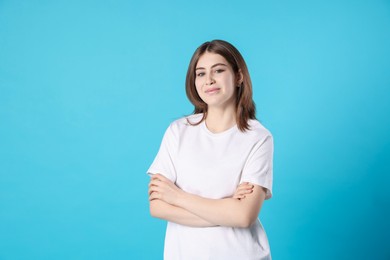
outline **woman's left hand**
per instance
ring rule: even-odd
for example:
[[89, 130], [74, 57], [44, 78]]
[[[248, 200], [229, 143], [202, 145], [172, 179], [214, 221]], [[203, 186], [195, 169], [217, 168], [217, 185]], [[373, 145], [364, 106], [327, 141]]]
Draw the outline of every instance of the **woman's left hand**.
[[149, 200], [151, 201], [157, 199], [159, 199], [163, 201], [172, 205], [176, 205], [176, 203], [179, 198], [184, 192], [174, 184], [174, 183], [164, 176], [160, 174], [154, 174], [151, 178], [149, 185]]
[[232, 198], [240, 200], [245, 198], [246, 196], [247, 195], [253, 192], [254, 185], [248, 182], [243, 182], [237, 187], [234, 194]]

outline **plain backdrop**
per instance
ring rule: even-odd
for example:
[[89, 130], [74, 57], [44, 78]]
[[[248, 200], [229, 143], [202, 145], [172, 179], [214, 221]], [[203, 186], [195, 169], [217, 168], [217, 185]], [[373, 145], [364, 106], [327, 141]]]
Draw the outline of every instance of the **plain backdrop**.
[[223, 39], [235, 45], [246, 59], [252, 79], [258, 118], [273, 134], [275, 142], [274, 197], [263, 205], [260, 217], [268, 235], [274, 259], [390, 259], [390, 196], [389, 191], [390, 177], [390, 2], [386, 0], [270, 1], [114, 1], [18, 1], [0, 0], [0, 259], [162, 259], [165, 222], [150, 217], [148, 208], [146, 171], [157, 153], [163, 133], [171, 121], [192, 112], [192, 107], [185, 96], [184, 83], [188, 63], [195, 49], [206, 40]]

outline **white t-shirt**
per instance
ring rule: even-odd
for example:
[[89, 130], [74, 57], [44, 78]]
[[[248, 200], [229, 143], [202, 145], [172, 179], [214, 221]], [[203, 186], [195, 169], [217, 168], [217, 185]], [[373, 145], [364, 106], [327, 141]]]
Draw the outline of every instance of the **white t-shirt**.
[[[174, 121], [165, 132], [159, 151], [148, 171], [149, 174], [161, 173], [168, 178], [184, 191], [207, 198], [216, 199], [231, 197], [241, 182], [249, 182], [266, 188], [266, 200], [272, 197], [273, 163], [273, 139], [271, 133], [256, 120], [249, 120], [250, 130], [242, 132], [235, 126], [221, 133], [213, 133], [209, 131], [204, 121], [196, 126], [190, 125], [187, 120], [194, 123], [201, 119], [202, 114], [197, 114]], [[261, 224], [258, 220], [248, 228], [237, 228], [220, 226], [214, 227], [191, 227], [169, 222], [167, 226], [165, 241], [164, 259], [169, 260], [239, 260], [248, 260], [271, 259], [270, 250], [267, 237]]]

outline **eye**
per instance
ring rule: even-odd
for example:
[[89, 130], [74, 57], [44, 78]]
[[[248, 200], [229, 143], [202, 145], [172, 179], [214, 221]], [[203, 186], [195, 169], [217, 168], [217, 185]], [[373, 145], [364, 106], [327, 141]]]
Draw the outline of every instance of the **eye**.
[[200, 72], [196, 74], [197, 77], [201, 77], [205, 75], [205, 73], [204, 72]]
[[215, 72], [216, 73], [218, 74], [223, 72], [226, 70], [222, 69], [216, 69]]

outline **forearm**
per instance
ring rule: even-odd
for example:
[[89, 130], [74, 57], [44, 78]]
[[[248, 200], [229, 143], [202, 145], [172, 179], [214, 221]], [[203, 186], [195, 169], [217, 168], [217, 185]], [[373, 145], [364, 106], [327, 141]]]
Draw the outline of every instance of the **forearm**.
[[185, 209], [204, 220], [215, 225], [246, 228], [250, 226], [256, 219], [265, 196], [264, 191], [259, 187], [257, 187], [252, 194], [241, 200], [231, 198], [219, 199], [209, 199], [187, 193], [183, 193], [176, 202], [176, 206]]
[[[155, 174], [149, 184], [149, 200], [151, 204], [151, 211], [152, 215], [170, 221], [186, 225], [199, 226], [218, 226], [241, 227], [249, 227], [256, 219], [265, 198], [265, 192], [263, 188], [257, 185], [253, 185], [253, 192], [246, 195], [244, 199], [227, 198], [223, 199], [209, 199], [188, 193], [179, 188], [167, 178], [159, 174]], [[167, 203], [165, 204], [159, 202], [156, 206], [151, 203], [156, 200]]]
[[223, 199], [208, 199], [204, 198], [191, 194], [187, 193], [182, 199], [178, 201], [178, 206], [207, 221], [216, 225], [226, 226], [239, 227], [245, 226], [244, 216], [240, 211], [239, 205], [238, 205], [241, 201], [229, 198]]
[[161, 200], [156, 199], [151, 201], [150, 202], [150, 212], [152, 216], [158, 218], [162, 219], [179, 224], [194, 227], [208, 227], [217, 226], [184, 209], [167, 203]]

